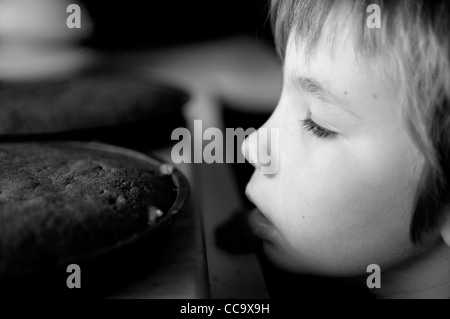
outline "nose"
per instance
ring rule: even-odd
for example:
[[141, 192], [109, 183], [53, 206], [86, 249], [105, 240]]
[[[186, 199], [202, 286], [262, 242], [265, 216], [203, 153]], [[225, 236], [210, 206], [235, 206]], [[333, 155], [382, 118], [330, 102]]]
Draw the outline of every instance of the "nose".
[[241, 150], [246, 160], [256, 168], [261, 174], [268, 175], [272, 175], [278, 173], [279, 153], [279, 135], [278, 128], [270, 127], [266, 124], [248, 137], [242, 144]]
[[257, 152], [258, 152], [257, 148], [258, 142], [258, 136], [257, 138], [258, 131], [256, 131], [253, 133], [244, 140], [241, 150], [246, 160], [257, 169], [259, 169], [258, 157]]

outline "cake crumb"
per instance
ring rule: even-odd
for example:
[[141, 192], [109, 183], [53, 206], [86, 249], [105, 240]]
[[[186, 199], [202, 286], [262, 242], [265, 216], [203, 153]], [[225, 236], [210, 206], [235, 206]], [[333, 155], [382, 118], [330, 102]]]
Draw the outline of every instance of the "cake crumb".
[[126, 200], [124, 196], [120, 195], [119, 196], [117, 199], [117, 203], [122, 205], [126, 204], [127, 201]]
[[151, 225], [155, 224], [156, 221], [164, 215], [164, 213], [158, 208], [154, 206], [152, 206], [148, 208], [148, 224]]
[[171, 175], [173, 173], [174, 167], [170, 164], [162, 164], [159, 168], [160, 173], [164, 175]]

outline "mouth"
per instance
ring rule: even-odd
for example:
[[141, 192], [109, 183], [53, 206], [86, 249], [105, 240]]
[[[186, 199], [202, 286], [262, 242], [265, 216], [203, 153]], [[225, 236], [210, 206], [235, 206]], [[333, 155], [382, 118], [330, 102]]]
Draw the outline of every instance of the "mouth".
[[[248, 216], [248, 220], [250, 228], [253, 234], [258, 238], [265, 241], [269, 241], [274, 242], [277, 232], [276, 228], [270, 220], [256, 207]], [[250, 187], [253, 182], [254, 176], [252, 178], [247, 186], [246, 195], [249, 200], [253, 204], [258, 207], [258, 205], [255, 200], [250, 191]]]
[[254, 235], [259, 238], [266, 241], [274, 241], [277, 232], [275, 227], [258, 209], [254, 209], [249, 216], [249, 222], [250, 228]]

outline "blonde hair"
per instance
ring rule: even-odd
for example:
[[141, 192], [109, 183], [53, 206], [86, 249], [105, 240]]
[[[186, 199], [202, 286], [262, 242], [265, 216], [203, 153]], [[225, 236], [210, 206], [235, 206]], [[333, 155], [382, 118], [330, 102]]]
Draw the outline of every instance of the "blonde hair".
[[[416, 209], [413, 215], [411, 227], [411, 241], [418, 243], [426, 233], [434, 229], [445, 212], [446, 207], [450, 202], [450, 38], [450, 6], [446, 0], [428, 2], [423, 0], [272, 0], [271, 7], [272, 25], [278, 52], [283, 60], [290, 35], [294, 35], [296, 41], [301, 40], [310, 56], [321, 41], [332, 44], [340, 35], [335, 30], [350, 30], [350, 35], [354, 36], [355, 51], [363, 57], [380, 59], [386, 66], [385, 71], [399, 87], [399, 98], [402, 104], [406, 125], [425, 161], [421, 174], [421, 181], [417, 193]], [[367, 9], [370, 4], [377, 4], [381, 10], [381, 28], [369, 28], [366, 23], [368, 16]]]

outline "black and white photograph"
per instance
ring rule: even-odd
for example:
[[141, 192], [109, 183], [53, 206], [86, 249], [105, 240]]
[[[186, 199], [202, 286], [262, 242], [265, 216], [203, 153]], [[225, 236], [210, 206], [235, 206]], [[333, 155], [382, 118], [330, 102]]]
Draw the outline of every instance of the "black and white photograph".
[[450, 299], [450, 2], [444, 0], [251, 0], [241, 1], [0, 0], [0, 300], [147, 299], [171, 316], [216, 317], [247, 315], [274, 318], [285, 304], [295, 307], [306, 300]]

